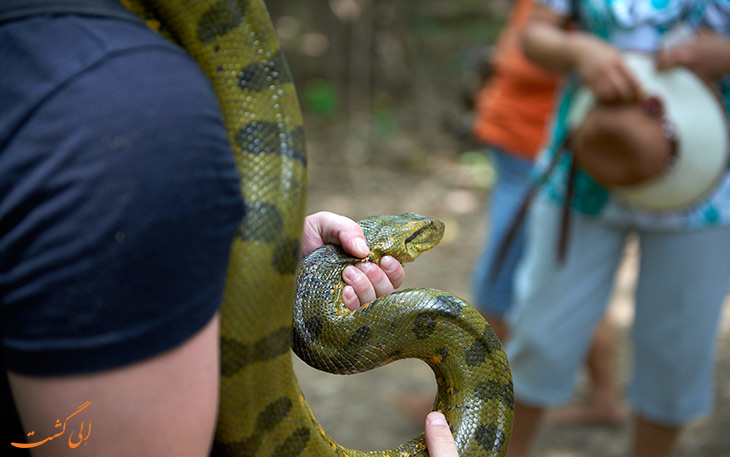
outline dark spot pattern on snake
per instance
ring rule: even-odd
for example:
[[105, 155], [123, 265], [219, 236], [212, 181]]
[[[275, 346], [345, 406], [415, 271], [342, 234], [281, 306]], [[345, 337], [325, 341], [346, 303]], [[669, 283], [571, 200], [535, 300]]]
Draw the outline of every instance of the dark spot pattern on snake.
[[513, 396], [512, 386], [511, 382], [506, 382], [501, 379], [487, 379], [479, 382], [474, 388], [474, 394], [476, 398], [482, 401], [489, 401], [502, 398], [509, 398]]
[[293, 128], [288, 128], [282, 124], [274, 122], [261, 120], [248, 122], [238, 130], [235, 136], [235, 140], [240, 149], [252, 154], [268, 154], [285, 156], [306, 164], [306, 157], [304, 152], [304, 135], [303, 130], [300, 126]]
[[438, 311], [441, 315], [446, 316], [453, 318], [458, 318], [462, 313], [462, 311], [465, 305], [464, 305], [463, 301], [452, 295], [443, 293], [436, 296], [437, 301], [438, 305]]
[[353, 335], [349, 339], [347, 346], [349, 348], [359, 348], [366, 344], [369, 339], [370, 339], [372, 332], [370, 327], [365, 325], [357, 329]]
[[490, 347], [487, 340], [483, 338], [478, 338], [473, 341], [471, 345], [464, 350], [465, 362], [470, 366], [477, 366], [483, 363], [488, 357], [491, 352]]
[[278, 238], [275, 235], [276, 232], [283, 229], [283, 218], [279, 210], [275, 205], [264, 202], [244, 202], [244, 217], [238, 229], [237, 236], [244, 241], [254, 241], [273, 242]]
[[305, 427], [296, 428], [293, 433], [286, 438], [283, 443], [276, 448], [271, 457], [295, 457], [301, 454], [309, 441], [311, 431]]
[[475, 440], [485, 450], [493, 447], [495, 442], [500, 442], [504, 443], [506, 437], [504, 435], [500, 429], [495, 424], [488, 424], [486, 425], [479, 425], [475, 432]]
[[274, 269], [281, 274], [295, 274], [298, 266], [301, 245], [299, 239], [287, 239], [276, 245], [273, 253], [272, 262]]
[[204, 12], [197, 25], [197, 37], [200, 42], [205, 44], [211, 42], [217, 38], [235, 29], [244, 21], [249, 5], [249, 0], [220, 0]]
[[307, 320], [303, 326], [307, 333], [311, 338], [316, 339], [320, 336], [322, 329], [322, 318], [319, 316], [313, 316]]
[[221, 441], [215, 441], [210, 455], [215, 457], [220, 456], [238, 455], [243, 456], [251, 456], [255, 455], [261, 443], [261, 437], [253, 434], [252, 436], [244, 438], [238, 441], [230, 442], [225, 443]]
[[461, 314], [464, 305], [458, 298], [451, 297], [446, 294], [440, 294], [435, 297], [433, 308], [422, 312], [417, 315], [412, 329], [417, 339], [424, 339], [428, 338], [435, 332], [439, 321], [445, 319], [458, 319]]
[[212, 454], [216, 456], [221, 455], [251, 456], [256, 455], [265, 435], [281, 423], [289, 414], [292, 408], [293, 402], [289, 398], [281, 397], [265, 406], [263, 410], [258, 414], [254, 431], [250, 436], [238, 441], [227, 443], [217, 443]]
[[269, 88], [278, 86], [282, 84], [293, 83], [289, 70], [281, 50], [278, 50], [270, 60], [261, 62], [254, 62], [242, 68], [237, 77], [237, 85], [245, 92], [261, 92]]
[[417, 339], [422, 340], [427, 338], [431, 336], [435, 330], [438, 321], [436, 313], [431, 312], [424, 312], [417, 315], [412, 330], [415, 335]]
[[286, 397], [282, 397], [267, 405], [258, 416], [255, 429], [258, 433], [269, 432], [277, 425], [288, 415], [293, 403], [292, 400]]
[[284, 354], [288, 353], [290, 346], [289, 340], [291, 333], [291, 327], [283, 327], [268, 334], [250, 345], [228, 338], [221, 337], [221, 375], [224, 377], [229, 377], [234, 375], [244, 368], [253, 363], [269, 360]]

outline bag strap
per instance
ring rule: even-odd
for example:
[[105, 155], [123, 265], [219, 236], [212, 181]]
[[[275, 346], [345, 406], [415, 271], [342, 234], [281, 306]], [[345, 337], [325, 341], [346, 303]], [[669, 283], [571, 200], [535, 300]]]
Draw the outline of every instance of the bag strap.
[[575, 22], [578, 22], [580, 19], [580, 6], [581, 0], [570, 0], [571, 12], [571, 14], [570, 19]]
[[[567, 145], [569, 141], [569, 135], [567, 135], [558, 143], [548, 165], [542, 172], [537, 179], [533, 180], [529, 186], [522, 201], [509, 226], [501, 243], [489, 270], [489, 280], [494, 284], [510, 249], [519, 230], [524, 223], [528, 210], [539, 188], [545, 183], [559, 161], [567, 152]], [[568, 179], [568, 187], [565, 198], [561, 223], [560, 238], [558, 244], [558, 260], [560, 264], [564, 261], [567, 251], [567, 244], [569, 232], [570, 202], [573, 193], [575, 169], [575, 161], [571, 159], [570, 173]]]
[[567, 187], [562, 209], [560, 235], [559, 235], [557, 256], [558, 264], [562, 265], [565, 261], [567, 254], [568, 241], [570, 234], [570, 217], [571, 213], [570, 206], [574, 192], [575, 184], [575, 179], [577, 167], [577, 163], [574, 157], [571, 157], [571, 163], [567, 179]]
[[138, 23], [145, 24], [142, 20], [132, 13], [117, 0], [0, 0], [0, 24], [6, 22], [31, 16], [55, 14], [76, 14], [92, 16], [107, 17], [128, 20]]

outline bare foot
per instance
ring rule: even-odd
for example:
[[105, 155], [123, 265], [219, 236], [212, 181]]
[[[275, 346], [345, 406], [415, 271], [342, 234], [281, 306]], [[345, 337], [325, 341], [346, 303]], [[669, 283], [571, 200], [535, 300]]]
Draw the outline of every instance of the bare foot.
[[617, 405], [603, 406], [592, 403], [577, 404], [579, 405], [570, 406], [549, 412], [546, 417], [546, 424], [555, 426], [578, 425], [590, 425], [610, 427], [616, 427], [622, 425], [627, 416], [625, 408]]

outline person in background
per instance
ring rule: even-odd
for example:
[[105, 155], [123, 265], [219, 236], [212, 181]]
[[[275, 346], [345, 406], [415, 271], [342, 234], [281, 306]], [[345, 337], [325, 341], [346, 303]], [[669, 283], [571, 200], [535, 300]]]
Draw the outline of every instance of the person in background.
[[[710, 412], [713, 404], [712, 366], [719, 316], [730, 279], [730, 176], [725, 167], [717, 170], [720, 180], [692, 206], [661, 213], [632, 206], [617, 199], [616, 191], [600, 185], [569, 160], [558, 161], [532, 205], [529, 216], [526, 250], [517, 273], [515, 307], [510, 317], [511, 336], [506, 346], [513, 373], [516, 399], [515, 424], [508, 457], [527, 456], [545, 409], [572, 396], [576, 373], [583, 360], [594, 329], [604, 313], [611, 281], [629, 231], [638, 234], [641, 258], [633, 332], [634, 359], [628, 397], [636, 417], [631, 455], [635, 457], [667, 457], [685, 424]], [[726, 1], [669, 0], [657, 3], [646, 0], [539, 0], [523, 38], [526, 55], [549, 71], [575, 74], [578, 83], [589, 90], [600, 107], [617, 108], [632, 113], [647, 111], [642, 118], [660, 133], [656, 137], [662, 144], [672, 138], [640, 102], [646, 95], [621, 54], [622, 50], [640, 51], [651, 56], [660, 70], [682, 65], [716, 88], [727, 108], [730, 93], [727, 75], [730, 70], [730, 7]], [[571, 228], [563, 264], [558, 263], [556, 251], [556, 233], [568, 189], [570, 173], [574, 173], [574, 187], [569, 203]], [[677, 27], [690, 31], [691, 39], [667, 48], [661, 45]], [[553, 135], [555, 139], [567, 137], [567, 109], [558, 112]], [[576, 17], [580, 30], [568, 30], [566, 25]], [[572, 92], [565, 90], [564, 101], [570, 105]], [[556, 154], [557, 148], [550, 148], [547, 155]], [[702, 29], [708, 23], [714, 30]]]
[[[502, 259], [500, 252], [511, 224], [528, 190], [533, 161], [545, 143], [562, 79], [560, 75], [547, 71], [525, 58], [520, 38], [534, 6], [534, 0], [516, 0], [507, 25], [498, 38], [491, 76], [477, 93], [472, 133], [475, 139], [484, 145], [496, 168], [497, 180], [488, 204], [487, 225], [491, 227], [484, 244], [484, 249], [473, 270], [472, 287], [476, 308], [484, 315], [501, 341], [505, 342], [510, 334], [503, 318], [513, 304], [513, 280], [515, 270], [524, 248], [524, 225], [519, 226]], [[551, 413], [550, 421], [557, 424], [578, 423], [594, 423], [616, 425], [625, 416], [614, 377], [615, 339], [610, 321], [605, 320], [596, 332], [587, 365], [591, 388], [586, 403]]]

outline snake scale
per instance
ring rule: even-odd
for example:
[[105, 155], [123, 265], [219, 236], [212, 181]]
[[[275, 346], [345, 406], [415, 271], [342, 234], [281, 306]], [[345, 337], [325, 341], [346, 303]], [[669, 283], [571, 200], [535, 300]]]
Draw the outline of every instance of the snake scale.
[[[245, 204], [245, 215], [232, 246], [221, 312], [221, 402], [213, 454], [233, 456], [427, 456], [423, 434], [395, 449], [370, 453], [346, 449], [331, 440], [318, 424], [301, 393], [291, 362], [291, 345], [306, 362], [330, 372], [351, 373], [367, 370], [400, 358], [419, 357], [434, 369], [439, 390], [434, 407], [446, 414], [461, 456], [503, 456], [511, 433], [513, 406], [512, 383], [505, 353], [490, 327], [470, 305], [448, 293], [427, 289], [410, 289], [382, 297], [352, 313], [339, 303], [342, 267], [357, 262], [332, 245], [318, 249], [299, 264], [306, 191], [306, 160], [301, 116], [293, 82], [263, 1], [259, 0], [122, 0], [125, 5], [154, 28], [181, 46], [198, 62], [215, 88], [241, 178], [241, 190]], [[405, 263], [440, 241], [444, 224], [411, 214], [366, 219], [361, 222], [372, 251], [369, 258], [372, 262], [389, 253]]]

